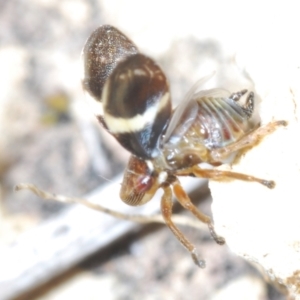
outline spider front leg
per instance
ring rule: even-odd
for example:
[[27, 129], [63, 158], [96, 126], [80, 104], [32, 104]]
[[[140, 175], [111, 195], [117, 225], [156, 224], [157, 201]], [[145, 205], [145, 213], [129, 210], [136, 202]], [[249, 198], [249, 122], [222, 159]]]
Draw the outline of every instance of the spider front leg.
[[210, 217], [204, 214], [200, 211], [197, 208], [191, 201], [189, 197], [184, 190], [178, 180], [177, 180], [172, 184], [174, 193], [180, 203], [184, 208], [188, 210], [196, 217], [201, 221], [206, 224], [207, 224], [211, 235], [214, 239], [219, 245], [223, 245], [225, 243], [225, 239], [224, 238], [217, 235], [214, 229], [214, 227]]
[[172, 208], [173, 204], [172, 199], [172, 191], [169, 185], [165, 187], [163, 187], [164, 193], [161, 200], [161, 211], [166, 224], [170, 229], [183, 246], [190, 252], [193, 260], [194, 260], [195, 264], [199, 266], [201, 268], [205, 268], [205, 261], [200, 259], [199, 258], [198, 254], [195, 247], [183, 234], [177, 227], [173, 222], [171, 218], [172, 216]]
[[[245, 148], [253, 146], [260, 142], [264, 137], [272, 133], [280, 126], [287, 126], [287, 122], [283, 120], [279, 120], [281, 121], [277, 121], [271, 122], [265, 125], [260, 127], [249, 133], [239, 140], [227, 146], [220, 148], [211, 150], [211, 157], [217, 162], [219, 162], [227, 158], [230, 154], [242, 149]], [[243, 180], [245, 179], [240, 179]], [[252, 181], [254, 180], [249, 180]]]

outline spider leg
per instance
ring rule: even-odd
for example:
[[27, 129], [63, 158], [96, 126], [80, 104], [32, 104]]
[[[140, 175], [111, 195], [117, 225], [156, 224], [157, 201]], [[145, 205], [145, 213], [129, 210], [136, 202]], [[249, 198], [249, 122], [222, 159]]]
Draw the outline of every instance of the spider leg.
[[200, 167], [196, 166], [192, 168], [192, 172], [195, 176], [203, 178], [205, 178], [222, 181], [222, 180], [235, 179], [245, 181], [253, 182], [257, 182], [271, 189], [275, 187], [275, 182], [271, 180], [267, 180], [259, 178], [249, 175], [241, 173], [234, 172], [215, 169], [201, 169]]
[[198, 254], [195, 247], [184, 235], [177, 227], [173, 222], [171, 218], [172, 216], [172, 208], [173, 204], [172, 199], [172, 191], [171, 189], [168, 185], [167, 187], [163, 187], [164, 193], [161, 200], [161, 211], [166, 224], [180, 242], [190, 253], [195, 264], [199, 266], [201, 268], [205, 268], [205, 261], [200, 259], [199, 258]]
[[[241, 106], [241, 107], [248, 118], [249, 118], [252, 116], [254, 108], [254, 93], [252, 92], [250, 92], [246, 100], [245, 104]], [[243, 95], [247, 93], [247, 91], [249, 90], [245, 89], [238, 92], [231, 94], [229, 98], [230, 98], [235, 101], [238, 102]]]
[[243, 110], [245, 114], [246, 114], [248, 118], [251, 118], [252, 115], [254, 110], [254, 93], [252, 92], [250, 92], [247, 98], [245, 103], [242, 107]]
[[270, 134], [276, 130], [279, 126], [286, 126], [287, 122], [283, 120], [279, 120], [281, 121], [277, 121], [271, 122], [265, 125], [260, 127], [249, 133], [239, 140], [231, 144], [221, 148], [211, 150], [211, 157], [217, 162], [219, 162], [227, 158], [230, 154], [242, 149], [245, 148], [253, 146], [260, 142], [264, 137]]
[[223, 245], [225, 243], [225, 239], [224, 238], [217, 235], [214, 229], [213, 222], [212, 222], [210, 217], [202, 213], [191, 201], [189, 197], [184, 190], [178, 180], [177, 180], [173, 183], [172, 184], [174, 193], [180, 203], [184, 208], [188, 210], [196, 217], [201, 221], [207, 225], [211, 234], [213, 238], [219, 245]]
[[247, 89], [243, 89], [243, 90], [233, 93], [229, 96], [229, 98], [237, 102], [238, 101], [239, 101], [242, 96], [246, 93], [247, 93], [248, 90]]

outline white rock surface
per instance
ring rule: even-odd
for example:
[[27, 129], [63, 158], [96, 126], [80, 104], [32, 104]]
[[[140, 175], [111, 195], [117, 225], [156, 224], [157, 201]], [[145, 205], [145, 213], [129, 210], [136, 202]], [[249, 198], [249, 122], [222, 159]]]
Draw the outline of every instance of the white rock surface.
[[[286, 27], [284, 32], [289, 33], [287, 37], [279, 34], [275, 40], [271, 37], [264, 50], [252, 46], [258, 44], [253, 42], [239, 53], [237, 60], [246, 70], [253, 80], [257, 91], [262, 98], [259, 111], [263, 125], [273, 120], [287, 120], [290, 124], [285, 128], [280, 128], [274, 133], [267, 137], [258, 145], [246, 153], [238, 164], [233, 165], [232, 170], [276, 181], [276, 188], [270, 190], [256, 183], [250, 183], [235, 181], [222, 183], [216, 182], [210, 182], [213, 199], [213, 213], [218, 233], [225, 237], [230, 248], [239, 255], [262, 266], [271, 279], [286, 286], [290, 293], [300, 298], [300, 220], [299, 216], [300, 208], [299, 196], [300, 174], [300, 121], [300, 79], [299, 46], [291, 32], [294, 28]], [[221, 168], [231, 169], [229, 165]]]

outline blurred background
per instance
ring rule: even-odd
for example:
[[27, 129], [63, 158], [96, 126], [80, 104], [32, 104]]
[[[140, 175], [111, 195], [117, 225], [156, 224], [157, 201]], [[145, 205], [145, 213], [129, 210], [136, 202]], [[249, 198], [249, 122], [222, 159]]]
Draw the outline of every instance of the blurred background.
[[[213, 242], [207, 230], [184, 229], [190, 240], [194, 242], [207, 262], [207, 268], [203, 270], [196, 268], [188, 254], [164, 225], [133, 225], [101, 246], [89, 247], [84, 234], [91, 231], [89, 224], [89, 213], [100, 220], [104, 215], [91, 212], [79, 213], [77, 224], [82, 231], [73, 228], [67, 220], [73, 206], [43, 200], [27, 192], [14, 192], [14, 186], [21, 182], [31, 182], [48, 191], [70, 196], [83, 197], [102, 186], [110, 184], [109, 193], [120, 188], [121, 177], [117, 177], [125, 168], [129, 155], [100, 127], [86, 103], [81, 86], [82, 73], [80, 55], [83, 46], [90, 33], [100, 25], [110, 24], [118, 28], [134, 41], [141, 51], [155, 59], [160, 65], [169, 79], [174, 103], [179, 103], [193, 83], [215, 69], [217, 73], [214, 84], [230, 89], [235, 85], [238, 68], [235, 62], [237, 54], [253, 49], [256, 56], [270, 40], [284, 43], [283, 37], [292, 33], [284, 31], [283, 21], [293, 22], [293, 10], [286, 2], [284, 7], [279, 4], [233, 1], [198, 1], [76, 0], [35, 0], [31, 1], [11, 0], [0, 0], [0, 249], [0, 256], [4, 263], [0, 268], [0, 299], [228, 299], [286, 299], [279, 290], [268, 284], [258, 271], [244, 260], [231, 253], [227, 246], [220, 247]], [[210, 214], [211, 200], [207, 182], [186, 183], [192, 198], [204, 212]], [[68, 229], [81, 243], [71, 247], [68, 240], [49, 235], [49, 224], [57, 231]], [[109, 201], [122, 211], [121, 201], [117, 197], [109, 198], [102, 196], [100, 188], [98, 196], [99, 203], [105, 206]], [[57, 246], [68, 257], [73, 257], [66, 264], [56, 252]], [[22, 255], [33, 260], [25, 266], [13, 259], [17, 256], [22, 260]], [[39, 248], [39, 236], [48, 237], [43, 248]], [[35, 265], [38, 256], [44, 258], [44, 264]], [[48, 271], [45, 261], [51, 262], [53, 267]], [[120, 226], [128, 226], [122, 221], [117, 221]], [[70, 249], [76, 249], [69, 256]]]

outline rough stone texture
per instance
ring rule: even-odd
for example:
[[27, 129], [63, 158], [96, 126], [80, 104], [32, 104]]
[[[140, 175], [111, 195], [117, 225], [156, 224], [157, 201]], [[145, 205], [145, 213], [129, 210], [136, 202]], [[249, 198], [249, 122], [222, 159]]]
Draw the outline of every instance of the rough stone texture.
[[[300, 99], [299, 87], [300, 77], [299, 42], [295, 37], [297, 26], [292, 14], [282, 28], [278, 28], [274, 20], [274, 26], [266, 37], [266, 28], [263, 27], [261, 32], [257, 35], [249, 37], [248, 46], [241, 49], [237, 58], [238, 63], [245, 69], [254, 82], [255, 87], [262, 100], [260, 104], [259, 112], [263, 125], [273, 120], [287, 120], [289, 125], [285, 128], [280, 128], [274, 133], [264, 139], [260, 144], [249, 151], [243, 156], [239, 163], [230, 167], [225, 165], [224, 168], [263, 178], [275, 180], [276, 184], [275, 189], [269, 190], [255, 183], [237, 182], [223, 183], [211, 182], [210, 186], [213, 197], [213, 213], [218, 231], [225, 237], [230, 248], [236, 253], [250, 261], [259, 265], [264, 269], [270, 280], [286, 286], [292, 296], [300, 299], [299, 285], [300, 255], [299, 247], [300, 243], [299, 193], [297, 189], [300, 181], [300, 167], [299, 154], [300, 149], [299, 134], [300, 130], [299, 121], [300, 113], [299, 109]], [[263, 48], [254, 46], [261, 44], [264, 40], [264, 36], [268, 39]]]

